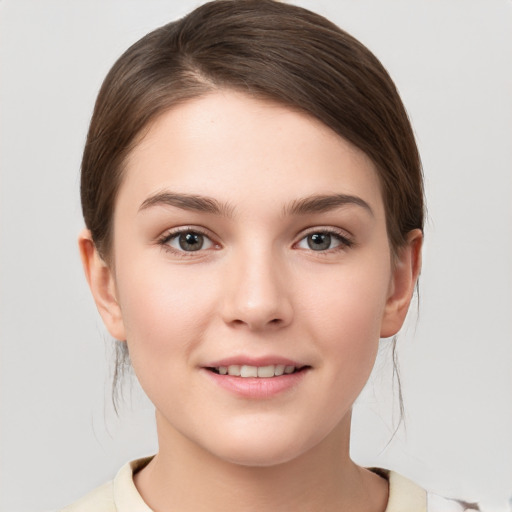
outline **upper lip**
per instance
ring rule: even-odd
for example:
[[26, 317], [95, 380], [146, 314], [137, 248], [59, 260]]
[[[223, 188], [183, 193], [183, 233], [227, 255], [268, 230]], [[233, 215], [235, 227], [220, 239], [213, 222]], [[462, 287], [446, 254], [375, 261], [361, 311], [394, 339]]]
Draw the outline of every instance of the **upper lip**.
[[307, 365], [301, 362], [280, 356], [268, 356], [262, 357], [240, 356], [233, 356], [209, 362], [202, 367], [209, 368], [227, 367], [233, 365], [243, 365], [259, 367], [274, 365], [295, 366], [293, 367], [300, 368]]

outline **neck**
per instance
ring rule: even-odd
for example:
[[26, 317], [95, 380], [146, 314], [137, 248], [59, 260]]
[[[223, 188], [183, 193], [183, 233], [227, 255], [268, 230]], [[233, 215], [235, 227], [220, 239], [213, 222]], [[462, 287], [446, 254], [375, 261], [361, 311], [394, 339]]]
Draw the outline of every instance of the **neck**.
[[185, 512], [213, 512], [229, 510], [241, 510], [248, 512], [267, 510], [335, 511], [346, 510], [355, 510], [367, 512], [381, 512], [385, 510], [387, 499], [387, 484], [382, 478], [359, 467], [349, 458], [350, 417], [345, 420], [326, 438], [314, 448], [288, 462], [269, 466], [244, 466], [223, 460], [202, 449], [175, 431], [169, 431], [162, 427], [157, 418], [160, 451], [149, 464], [134, 477], [135, 484], [144, 500], [154, 512], [164, 512], [178, 510]]

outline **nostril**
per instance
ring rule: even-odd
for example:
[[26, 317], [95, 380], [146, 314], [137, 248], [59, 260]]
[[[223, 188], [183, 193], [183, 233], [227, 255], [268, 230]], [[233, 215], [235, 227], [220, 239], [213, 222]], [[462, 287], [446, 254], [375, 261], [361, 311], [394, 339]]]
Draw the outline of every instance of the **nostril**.
[[255, 320], [255, 321], [239, 319], [234, 319], [230, 322], [233, 326], [240, 327], [245, 325], [252, 329], [260, 329], [266, 327], [264, 326], [271, 327], [269, 326], [278, 327], [284, 324], [283, 320], [279, 318], [275, 318], [266, 322], [262, 321]]

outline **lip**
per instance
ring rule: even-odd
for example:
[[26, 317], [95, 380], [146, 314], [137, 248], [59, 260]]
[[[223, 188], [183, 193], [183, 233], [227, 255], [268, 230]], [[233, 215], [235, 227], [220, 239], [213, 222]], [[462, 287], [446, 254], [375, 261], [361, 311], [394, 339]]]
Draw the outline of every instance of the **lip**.
[[298, 368], [303, 367], [308, 365], [304, 363], [290, 359], [277, 356], [254, 357], [246, 356], [234, 356], [231, 357], [213, 361], [203, 365], [200, 365], [204, 368], [217, 368], [221, 366], [240, 365], [256, 366], [260, 367], [262, 366], [277, 365], [294, 366]]
[[[293, 360], [277, 356], [257, 357], [259, 358], [240, 356], [235, 356], [210, 362], [200, 368], [201, 372], [215, 385], [241, 398], [257, 400], [268, 399], [282, 394], [293, 389], [300, 384], [311, 370], [310, 366]], [[303, 370], [290, 374], [285, 374], [268, 378], [248, 377], [243, 377], [218, 374], [209, 370], [209, 368], [217, 368], [221, 366], [229, 366], [232, 365], [239, 365], [260, 366], [277, 365], [294, 366]]]
[[220, 375], [203, 368], [202, 371], [207, 378], [216, 385], [223, 389], [240, 397], [251, 399], [268, 399], [290, 390], [300, 384], [311, 369], [307, 368], [296, 373], [268, 378], [248, 377], [247, 378], [227, 375]]

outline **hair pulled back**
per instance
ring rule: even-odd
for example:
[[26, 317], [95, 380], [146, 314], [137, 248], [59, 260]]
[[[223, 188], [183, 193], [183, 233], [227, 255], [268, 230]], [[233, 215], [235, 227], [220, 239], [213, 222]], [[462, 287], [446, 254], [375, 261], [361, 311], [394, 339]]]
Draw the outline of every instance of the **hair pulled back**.
[[406, 112], [391, 78], [375, 56], [354, 38], [324, 18], [305, 9], [271, 0], [218, 0], [202, 5], [180, 20], [168, 24], [148, 34], [133, 45], [117, 60], [104, 81], [95, 105], [82, 160], [81, 196], [84, 219], [99, 253], [108, 261], [111, 255], [114, 211], [117, 194], [123, 179], [123, 162], [155, 117], [177, 104], [219, 89], [230, 89], [278, 102], [313, 116], [366, 153], [376, 165], [382, 190], [389, 241], [394, 251], [405, 243], [407, 233], [416, 228], [423, 229], [424, 207], [421, 165], [412, 130]]
[[[202, 5], [180, 20], [172, 22], [148, 34], [130, 47], [116, 62], [105, 79], [96, 102], [84, 151], [81, 170], [81, 199], [84, 218], [97, 250], [107, 263], [112, 264], [113, 218], [117, 194], [122, 183], [124, 161], [154, 120], [165, 111], [183, 102], [217, 90], [231, 90], [274, 101], [313, 116], [367, 154], [376, 165], [386, 214], [387, 233], [393, 254], [405, 244], [407, 235], [414, 228], [424, 229], [424, 200], [421, 164], [412, 129], [407, 114], [392, 80], [377, 58], [361, 43], [326, 19], [305, 9], [272, 0], [218, 0]], [[130, 366], [126, 343], [117, 342], [113, 387], [113, 401], [116, 412], [119, 379]], [[400, 379], [397, 367], [395, 338], [392, 345], [394, 375], [398, 384], [401, 420], [403, 413]]]

